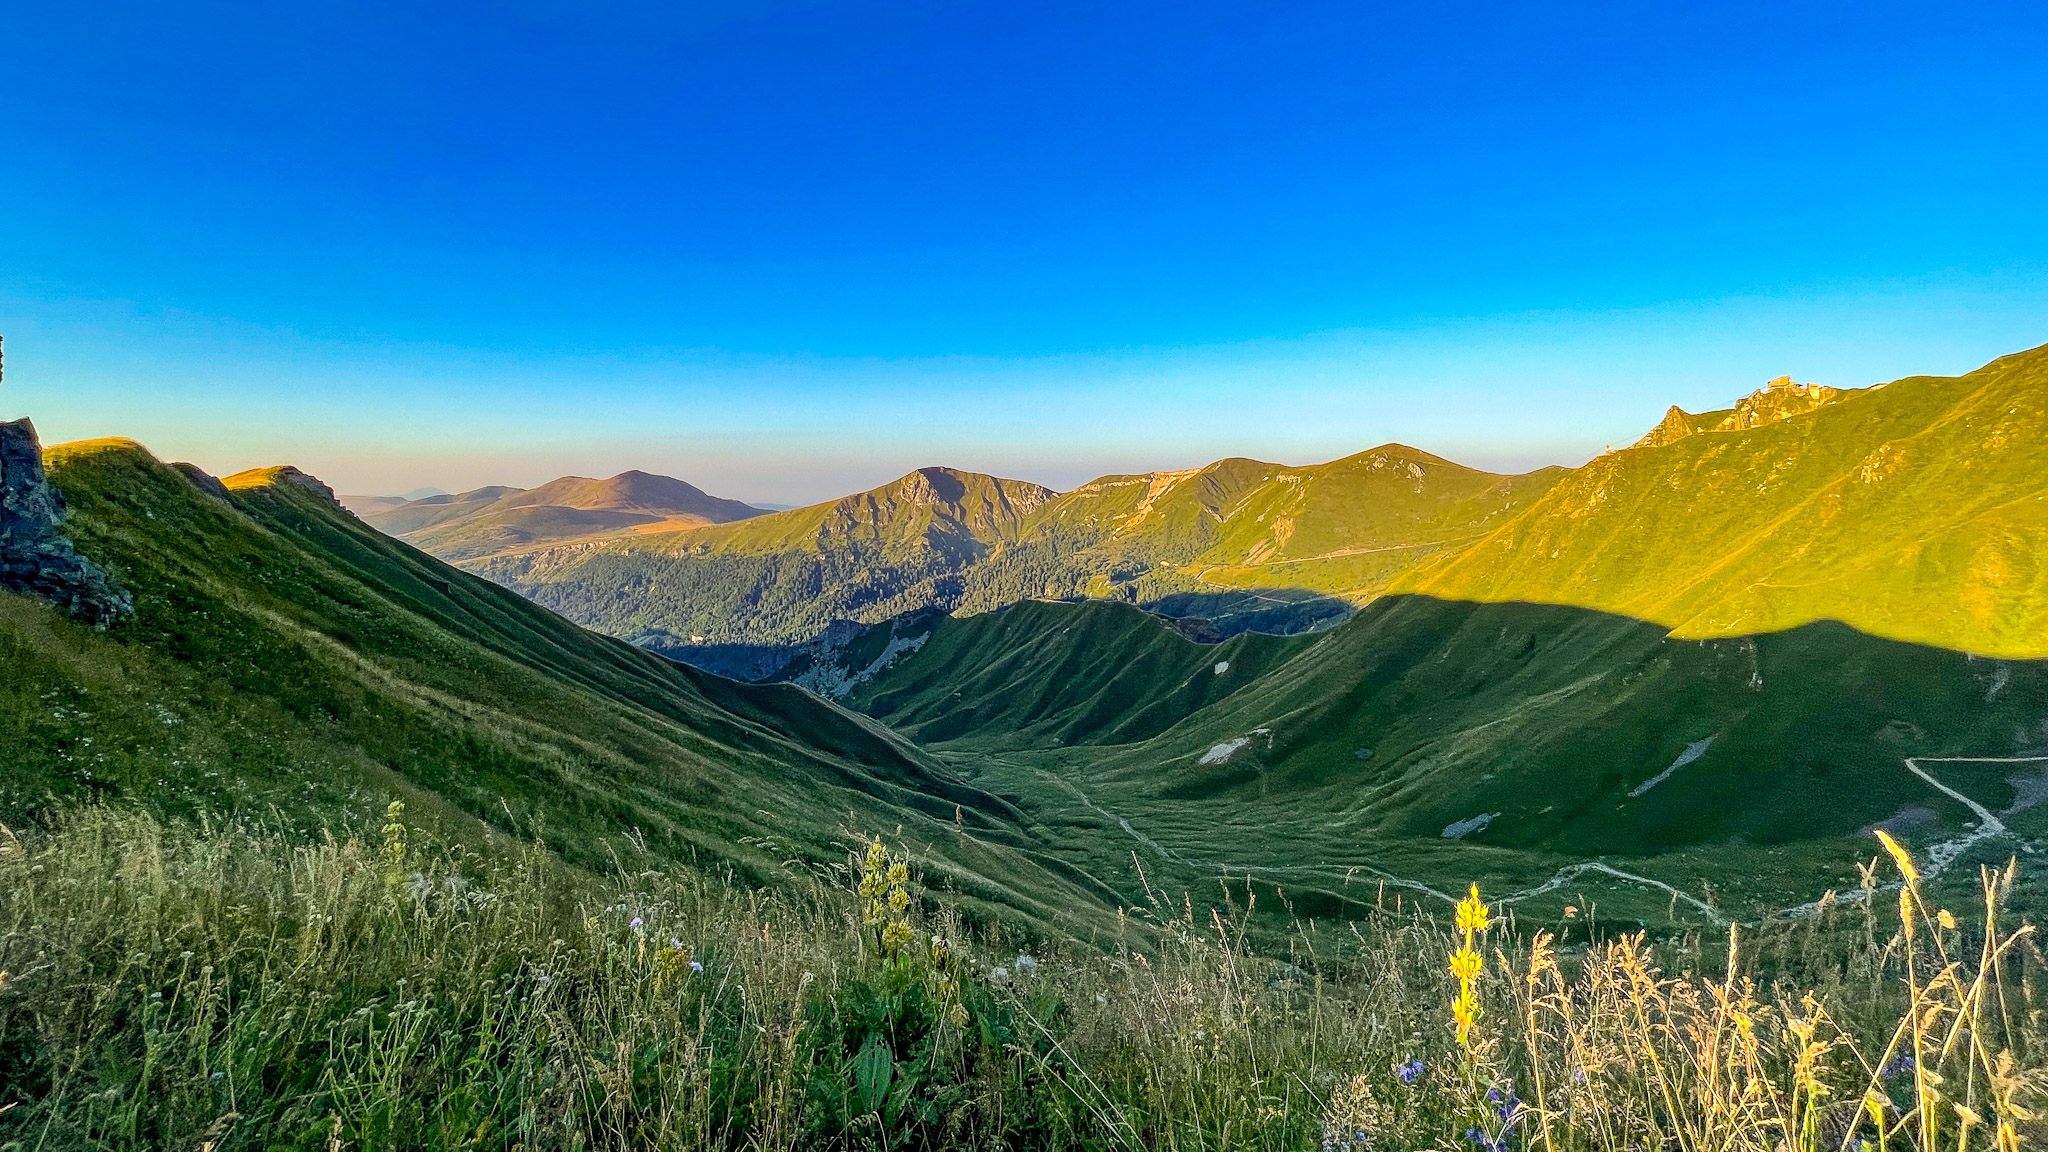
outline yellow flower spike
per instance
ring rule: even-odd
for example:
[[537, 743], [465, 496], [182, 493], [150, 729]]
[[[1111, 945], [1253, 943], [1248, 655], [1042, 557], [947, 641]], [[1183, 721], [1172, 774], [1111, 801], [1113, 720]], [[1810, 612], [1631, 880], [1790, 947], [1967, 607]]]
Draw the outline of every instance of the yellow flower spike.
[[1919, 878], [1917, 869], [1907, 851], [1884, 829], [1880, 828], [1874, 831], [1880, 842], [1892, 858], [1909, 885], [1917, 885]]
[[1477, 884], [1473, 883], [1470, 887], [1468, 895], [1457, 904], [1457, 927], [1462, 932], [1484, 932], [1491, 925], [1488, 910], [1481, 898]]
[[1938, 922], [1942, 928], [1953, 930], [1959, 926], [1956, 918], [1948, 909], [1941, 909], [1938, 914]]
[[1462, 982], [1468, 982], [1476, 979], [1482, 970], [1483, 962], [1482, 957], [1475, 951], [1469, 948], [1461, 948], [1451, 956], [1450, 972]]

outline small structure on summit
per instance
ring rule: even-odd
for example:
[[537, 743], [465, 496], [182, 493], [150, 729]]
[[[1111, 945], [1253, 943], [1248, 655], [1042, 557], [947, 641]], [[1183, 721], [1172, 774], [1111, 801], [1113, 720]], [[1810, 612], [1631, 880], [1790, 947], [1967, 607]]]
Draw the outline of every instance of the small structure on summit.
[[1722, 427], [1731, 431], [1759, 427], [1812, 411], [1833, 401], [1843, 394], [1841, 390], [1816, 384], [1795, 384], [1789, 376], [1781, 376], [1768, 382], [1765, 387], [1737, 401], [1734, 412]]
[[1669, 408], [1660, 423], [1631, 447], [1637, 448], [1656, 448], [1681, 440], [1700, 432], [1725, 432], [1758, 428], [1818, 409], [1848, 394], [1844, 390], [1812, 383], [1796, 383], [1788, 374], [1768, 381], [1764, 387], [1738, 400], [1732, 409], [1695, 415], [1675, 406]]

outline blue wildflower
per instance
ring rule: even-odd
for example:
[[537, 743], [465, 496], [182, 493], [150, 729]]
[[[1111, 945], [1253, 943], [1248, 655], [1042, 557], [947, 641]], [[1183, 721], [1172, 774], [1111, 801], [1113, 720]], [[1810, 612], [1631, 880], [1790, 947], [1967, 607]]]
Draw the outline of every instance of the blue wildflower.
[[695, 960], [691, 960], [688, 965], [694, 973], [700, 974], [704, 971], [704, 967], [702, 963]]
[[1424, 1069], [1423, 1061], [1417, 1059], [1413, 1059], [1397, 1066], [1395, 1070], [1397, 1076], [1403, 1084], [1411, 1085], [1415, 1083]]

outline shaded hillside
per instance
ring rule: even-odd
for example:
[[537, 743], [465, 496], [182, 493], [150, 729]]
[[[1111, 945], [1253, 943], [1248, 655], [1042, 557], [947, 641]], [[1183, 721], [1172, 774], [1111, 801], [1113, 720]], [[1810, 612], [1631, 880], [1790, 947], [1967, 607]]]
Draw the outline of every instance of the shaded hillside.
[[957, 601], [960, 576], [1053, 494], [1037, 485], [941, 468], [926, 468], [886, 486], [835, 501], [712, 528], [603, 545], [532, 551], [468, 565], [577, 621], [671, 653], [706, 644], [790, 644], [814, 636], [836, 620], [878, 621], [911, 609]]
[[1246, 633], [1216, 644], [1192, 642], [1165, 620], [1127, 605], [1107, 602], [1068, 604], [1029, 602], [962, 619], [932, 612], [885, 623], [834, 652], [831, 663], [788, 672], [793, 681], [876, 715], [887, 715], [893, 728], [922, 743], [952, 741], [1010, 747], [1049, 744], [1128, 742], [1156, 735], [1196, 709], [1244, 687], [1310, 642], [1308, 638]]
[[102, 634], [69, 622], [41, 601], [0, 594], [0, 726], [7, 751], [0, 783], [0, 820], [32, 820], [52, 797], [127, 796], [169, 813], [276, 809], [304, 823], [361, 821], [398, 796], [457, 839], [485, 845], [506, 834], [540, 837], [573, 862], [608, 868], [615, 853], [730, 866], [759, 881], [790, 876], [787, 863], [838, 861], [850, 836], [901, 825], [933, 869], [977, 904], [1011, 907], [1043, 922], [1084, 920], [1101, 907], [1087, 878], [1039, 866], [1039, 848], [1007, 807], [872, 723], [788, 686], [744, 686], [696, 672], [579, 628], [503, 589], [455, 570], [356, 521], [317, 482], [290, 468], [248, 472], [206, 489], [125, 440], [54, 448], [49, 473], [71, 506], [70, 536], [134, 593], [136, 617]]
[[529, 490], [494, 485], [455, 495], [439, 495], [381, 508], [364, 501], [359, 513], [374, 526], [446, 561], [472, 560], [518, 549], [641, 531], [672, 531], [760, 516], [763, 511], [740, 502], [713, 497], [678, 479], [630, 470], [606, 480], [567, 476]]
[[1683, 637], [1738, 636], [1833, 619], [1874, 635], [2011, 658], [2048, 657], [2048, 387], [2048, 349], [2033, 349], [1956, 378], [1915, 377], [1852, 393], [1801, 389], [1784, 383], [1758, 393], [1710, 428], [1674, 415], [1641, 445], [1603, 456], [1568, 475], [1533, 506], [1468, 549], [1396, 582], [1395, 589], [1453, 599], [1574, 605], [1652, 621]]
[[1324, 464], [1294, 468], [1235, 457], [1195, 470], [1100, 478], [1048, 502], [1007, 542], [970, 573], [960, 608], [971, 613], [1028, 598], [1113, 598], [1218, 621], [1227, 633], [1247, 626], [1290, 632], [1343, 618], [1349, 606], [1377, 595], [1390, 581], [1433, 555], [1462, 547], [1524, 507], [1554, 484], [1563, 470], [1550, 468], [1517, 477], [1473, 470], [1401, 445], [1388, 445]]
[[[2039, 801], [2048, 797], [2048, 663], [1982, 660], [1959, 652], [1886, 640], [1827, 623], [1750, 637], [1682, 641], [1654, 624], [1568, 607], [1385, 596], [1333, 631], [1305, 638], [1240, 637], [1275, 647], [1239, 651], [1226, 675], [1212, 672], [1224, 650], [1116, 618], [1100, 605], [1033, 605], [947, 623], [849, 695], [884, 721], [944, 742], [933, 747], [1049, 824], [1092, 828], [1063, 838], [1070, 860], [1106, 872], [1134, 849], [1159, 873], [1185, 882], [1231, 870], [1280, 884], [1303, 912], [1338, 911], [1342, 894], [1390, 877], [1451, 892], [1469, 874], [1510, 895], [1571, 869], [1554, 903], [1590, 888], [1613, 909], [1660, 910], [1677, 897], [1651, 880], [1733, 915], [1810, 900], [1827, 886], [1852, 884], [1869, 826], [1883, 821], [1923, 847], [1972, 836], [1977, 814], [1908, 768], [1905, 757], [1995, 757], [2011, 762], [1928, 763], [1938, 778], [2031, 837], [2048, 832]], [[1645, 879], [1639, 883], [1581, 867], [1591, 860]], [[2003, 858], [2018, 842], [1996, 837], [1982, 851]]]

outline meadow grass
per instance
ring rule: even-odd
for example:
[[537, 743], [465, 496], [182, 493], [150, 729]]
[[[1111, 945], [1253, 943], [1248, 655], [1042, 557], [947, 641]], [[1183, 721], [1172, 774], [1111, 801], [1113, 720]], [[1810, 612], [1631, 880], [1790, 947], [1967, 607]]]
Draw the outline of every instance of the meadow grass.
[[1862, 890], [1804, 920], [1715, 939], [1557, 936], [1471, 904], [1454, 921], [1382, 909], [1354, 923], [1310, 922], [1256, 947], [1251, 908], [1162, 893], [1125, 916], [1121, 937], [1090, 942], [1031, 940], [965, 924], [921, 894], [907, 863], [882, 843], [773, 894], [709, 875], [618, 860], [606, 877], [567, 867], [543, 848], [495, 859], [428, 838], [395, 808], [379, 827], [312, 838], [251, 821], [168, 823], [130, 808], [75, 807], [32, 833], [0, 832], [0, 1149], [687, 1149], [907, 1148], [1635, 1150], [1661, 1152], [2015, 1149], [2033, 1136], [2042, 1084], [2041, 960], [2028, 928], [1998, 918], [2011, 870], [1986, 872], [1982, 904], [1959, 920], [1909, 875], [1895, 902], [1873, 873]]

